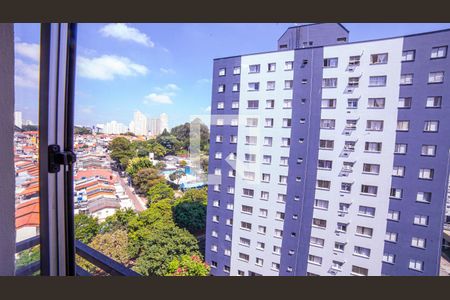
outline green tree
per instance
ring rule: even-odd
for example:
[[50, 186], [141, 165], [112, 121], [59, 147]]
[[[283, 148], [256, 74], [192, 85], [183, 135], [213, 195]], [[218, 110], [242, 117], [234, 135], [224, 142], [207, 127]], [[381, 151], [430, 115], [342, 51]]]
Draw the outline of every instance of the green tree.
[[98, 234], [100, 227], [97, 218], [84, 214], [78, 214], [74, 216], [75, 234], [75, 239], [79, 240], [85, 244], [87, 244]]
[[200, 255], [199, 252], [197, 241], [189, 232], [184, 229], [168, 225], [170, 226], [158, 226], [152, 230], [148, 230], [142, 245], [142, 249], [138, 257], [135, 262], [134, 270], [143, 275], [162, 276], [168, 273], [170, 263], [177, 257], [184, 255]]
[[210, 157], [201, 157], [200, 163], [202, 170], [206, 173], [208, 172], [209, 158]]
[[161, 170], [165, 168], [166, 166], [166, 164], [164, 162], [160, 161], [157, 163], [156, 163], [155, 167], [159, 170]]
[[158, 170], [154, 168], [143, 168], [145, 169], [140, 169], [132, 178], [133, 185], [134, 185], [138, 192], [143, 194], [147, 194], [150, 188], [155, 185], [159, 183], [163, 183], [166, 181], [164, 177], [160, 175]]
[[179, 163], [180, 167], [184, 167], [183, 168], [187, 166], [187, 162], [185, 160], [181, 160]]
[[166, 149], [166, 154], [169, 154], [174, 155], [178, 150], [182, 148], [182, 142], [178, 140], [175, 136], [171, 135], [165, 130], [162, 134], [157, 137], [156, 141]]
[[146, 157], [136, 157], [130, 160], [127, 168], [126, 171], [131, 177], [133, 177], [142, 169], [147, 168], [151, 168], [153, 167], [153, 163]]
[[129, 209], [122, 209], [116, 210], [116, 212], [112, 215], [107, 217], [104, 222], [100, 223], [100, 233], [112, 232], [118, 230], [126, 230], [128, 229], [128, 225], [131, 219], [135, 218], [137, 215], [132, 209], [128, 208]]
[[206, 218], [207, 196], [207, 191], [204, 187], [204, 189], [193, 189], [187, 190], [181, 198], [177, 199], [172, 209], [174, 221], [179, 227], [187, 229], [190, 233], [196, 234], [203, 233], [206, 227]]
[[79, 127], [75, 126], [74, 129], [74, 134], [78, 134], [83, 135], [88, 134], [92, 134], [92, 129], [88, 127]]
[[174, 258], [170, 263], [168, 267], [168, 272], [165, 276], [208, 276], [210, 271], [210, 267], [206, 263], [202, 261], [201, 257], [197, 255], [183, 255], [179, 258]]
[[108, 148], [111, 152], [110, 155], [112, 159], [121, 164], [125, 169], [128, 164], [128, 161], [133, 158], [136, 154], [133, 150], [132, 150], [130, 141], [127, 138], [123, 137], [119, 137], [115, 138], [109, 143]]
[[16, 261], [16, 269], [28, 265], [32, 263], [40, 260], [40, 249], [39, 245], [38, 245], [23, 251], [18, 254], [18, 258]]
[[147, 142], [148, 151], [154, 153], [156, 159], [160, 159], [164, 157], [166, 155], [167, 151], [167, 149], [162, 145], [158, 143], [156, 139], [152, 139], [148, 141]]
[[150, 188], [147, 194], [148, 201], [147, 206], [149, 207], [152, 203], [152, 205], [162, 200], [168, 200], [173, 203], [174, 196], [174, 192], [172, 188], [168, 185], [164, 183], [159, 183]]

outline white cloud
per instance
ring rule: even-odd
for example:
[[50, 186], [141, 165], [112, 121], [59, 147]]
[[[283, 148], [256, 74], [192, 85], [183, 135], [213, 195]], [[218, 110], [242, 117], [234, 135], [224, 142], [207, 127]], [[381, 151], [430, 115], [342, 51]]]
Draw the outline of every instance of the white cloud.
[[203, 78], [198, 80], [197, 79], [197, 84], [208, 84], [212, 82], [211, 79]]
[[173, 101], [169, 95], [165, 94], [161, 94], [151, 93], [145, 97], [144, 103], [147, 104], [149, 104], [149, 102], [159, 103], [162, 104], [172, 104], [173, 102]]
[[110, 24], [106, 25], [100, 29], [100, 33], [104, 36], [108, 37], [112, 37], [120, 40], [124, 40], [133, 41], [140, 44], [144, 45], [148, 47], [154, 47], [154, 43], [151, 41], [150, 37], [145, 34], [141, 32], [136, 28], [127, 25], [123, 23], [116, 23], [114, 24]]
[[170, 83], [166, 85], [165, 88], [167, 90], [177, 91], [181, 89], [175, 84], [171, 83]]
[[103, 55], [101, 56], [92, 58], [88, 58], [83, 56], [79, 56], [77, 62], [78, 74], [82, 77], [101, 80], [113, 80], [117, 76], [132, 76], [145, 75], [149, 72], [148, 68], [143, 65], [137, 64], [125, 57], [110, 55]]
[[81, 106], [80, 108], [80, 112], [84, 114], [93, 114], [94, 112], [94, 106], [92, 105], [88, 105], [86, 106]]
[[37, 62], [39, 62], [40, 56], [40, 44], [21, 42], [16, 42], [15, 45], [15, 49], [16, 53], [20, 55], [31, 59]]
[[160, 68], [161, 73], [168, 74], [174, 74], [176, 73], [175, 70], [174, 70], [170, 68]]
[[39, 86], [39, 64], [30, 64], [26, 63], [20, 59], [15, 59], [15, 85], [19, 87], [38, 88]]
[[206, 113], [211, 112], [211, 106], [209, 106], [205, 108], [204, 111], [204, 112], [208, 112]]

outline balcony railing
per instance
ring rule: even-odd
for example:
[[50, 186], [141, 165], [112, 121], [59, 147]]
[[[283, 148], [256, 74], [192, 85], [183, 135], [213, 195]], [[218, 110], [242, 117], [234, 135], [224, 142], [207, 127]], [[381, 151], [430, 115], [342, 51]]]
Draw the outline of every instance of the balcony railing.
[[[141, 275], [92, 248], [77, 240], [76, 243], [76, 253], [83, 258], [112, 276], [139, 276]], [[20, 242], [16, 243], [16, 253], [18, 253], [36, 246], [40, 243], [40, 236], [36, 236]], [[40, 261], [35, 261], [35, 262], [17, 269], [15, 275], [18, 276], [28, 276], [40, 270]], [[79, 266], [76, 266], [76, 276], [90, 276], [93, 275]]]

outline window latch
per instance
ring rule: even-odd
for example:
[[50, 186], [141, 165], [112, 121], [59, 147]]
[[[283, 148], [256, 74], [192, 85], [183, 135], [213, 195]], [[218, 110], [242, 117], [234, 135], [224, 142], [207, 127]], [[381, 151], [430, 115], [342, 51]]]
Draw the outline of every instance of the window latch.
[[61, 149], [59, 145], [49, 145], [48, 152], [48, 159], [49, 163], [48, 170], [49, 173], [56, 173], [60, 171], [60, 167], [61, 165], [68, 166], [73, 164], [76, 160], [76, 156], [74, 152], [72, 151], [61, 151]]

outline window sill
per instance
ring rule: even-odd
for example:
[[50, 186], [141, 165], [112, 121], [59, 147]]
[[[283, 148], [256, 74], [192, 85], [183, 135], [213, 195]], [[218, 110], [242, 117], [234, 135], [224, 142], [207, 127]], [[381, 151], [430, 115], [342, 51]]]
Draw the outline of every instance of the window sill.
[[365, 238], [372, 238], [372, 236], [366, 235], [355, 233], [355, 236], [357, 236]]
[[441, 84], [445, 83], [442, 81], [440, 82], [427, 82], [427, 84]]
[[386, 85], [370, 85], [367, 87], [386, 87]]
[[371, 218], [375, 218], [375, 216], [373, 215], [364, 214], [360, 213], [357, 213], [358, 216]]
[[364, 172], [363, 170], [362, 174], [369, 175], [379, 175], [379, 173], [371, 172]]
[[432, 202], [422, 201], [416, 200], [415, 202], [418, 203], [429, 204]]
[[320, 245], [313, 244], [309, 244], [310, 246], [318, 248], [324, 248], [324, 246]]
[[353, 253], [353, 255], [359, 257], [367, 259], [370, 259], [370, 256], [361, 255], [359, 254]]
[[333, 169], [331, 168], [322, 168], [318, 167], [317, 169], [319, 170], [330, 171]]
[[376, 194], [364, 193], [362, 192], [361, 191], [360, 195], [370, 196], [375, 197], [378, 195]]
[[314, 262], [310, 261], [308, 261], [309, 264], [318, 265], [316, 266], [321, 266], [321, 264], [319, 263]]
[[313, 228], [322, 229], [320, 230], [324, 230], [327, 228], [325, 227], [321, 227], [316, 225], [312, 225]]
[[366, 276], [368, 275], [362, 274], [351, 272], [350, 274], [354, 276]]
[[330, 188], [326, 188], [316, 187], [317, 191], [318, 190], [330, 191]]

